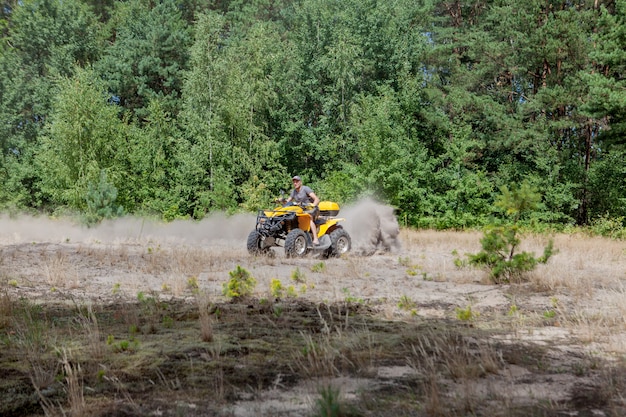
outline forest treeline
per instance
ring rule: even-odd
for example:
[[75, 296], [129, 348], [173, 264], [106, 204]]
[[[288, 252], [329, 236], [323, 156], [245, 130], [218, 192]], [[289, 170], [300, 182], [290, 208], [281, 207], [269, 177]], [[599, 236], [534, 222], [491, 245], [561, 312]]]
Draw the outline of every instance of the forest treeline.
[[626, 0], [211, 0], [3, 0], [0, 16], [0, 203], [2, 210], [53, 213], [84, 213], [94, 219], [123, 214], [157, 215], [165, 219], [188, 217], [199, 219], [213, 211], [252, 210], [268, 206], [281, 189], [289, 189], [291, 175], [300, 174], [322, 199], [348, 203], [368, 194], [396, 207], [403, 222], [415, 226], [444, 228], [483, 225], [494, 213], [494, 201], [502, 186], [530, 185], [542, 193], [541, 207], [527, 220], [558, 226], [587, 224], [601, 218], [624, 224], [626, 206]]

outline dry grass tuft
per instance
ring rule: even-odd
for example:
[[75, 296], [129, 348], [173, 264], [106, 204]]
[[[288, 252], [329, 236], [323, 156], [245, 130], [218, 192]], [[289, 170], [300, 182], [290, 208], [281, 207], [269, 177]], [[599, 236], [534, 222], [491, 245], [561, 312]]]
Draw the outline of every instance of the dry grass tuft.
[[100, 327], [98, 323], [97, 317], [93, 310], [92, 305], [88, 305], [85, 313], [84, 309], [80, 309], [80, 313], [77, 319], [81, 327], [87, 338], [89, 353], [91, 358], [95, 360], [101, 360], [104, 356], [104, 342], [100, 332]]
[[614, 342], [625, 341], [624, 334], [626, 330], [626, 290], [620, 282], [616, 289], [602, 289], [602, 307], [593, 307], [587, 304], [589, 299], [583, 298], [569, 306], [560, 303], [556, 310], [560, 319], [561, 325], [571, 329], [581, 343], [597, 343], [602, 340], [608, 340], [614, 345], [610, 350], [614, 352], [626, 352], [626, 348], [623, 344], [618, 349]]
[[210, 302], [208, 296], [202, 293], [197, 296], [197, 302], [199, 313], [199, 318], [201, 339], [205, 342], [212, 342], [214, 339], [214, 335], [213, 322], [209, 310], [210, 306]]
[[13, 317], [14, 303], [11, 296], [5, 291], [0, 296], [0, 331], [10, 326]]
[[626, 368], [623, 362], [617, 364], [602, 366], [591, 381], [583, 382], [576, 384], [572, 390], [571, 395], [571, 403], [578, 407], [585, 408], [592, 407], [601, 410], [607, 410], [601, 414], [620, 416], [625, 415], [626, 409], [626, 398], [623, 396], [626, 389]]
[[47, 284], [54, 288], [57, 287], [70, 289], [79, 287], [79, 278], [76, 270], [71, 263], [66, 253], [59, 251], [51, 255], [47, 253], [43, 254], [40, 264], [41, 271], [45, 278]]
[[29, 364], [30, 378], [32, 383], [35, 388], [40, 389], [48, 387], [54, 383], [58, 368], [58, 361], [49, 353], [49, 346], [56, 346], [56, 335], [53, 327], [38, 318], [36, 308], [27, 305], [22, 307], [16, 315], [12, 328], [13, 328], [12, 340], [15, 345]]
[[[554, 246], [559, 252], [552, 257], [548, 263], [537, 268], [533, 281], [538, 288], [552, 291], [561, 290], [569, 290], [575, 295], [581, 297], [588, 297], [599, 288], [611, 286], [623, 279], [626, 266], [626, 257], [623, 250], [623, 242], [616, 241], [605, 238], [592, 238], [575, 235], [556, 235], [554, 239]], [[525, 243], [528, 247], [524, 250], [538, 250], [540, 238], [533, 238]]]
[[475, 253], [481, 249], [480, 240], [482, 236], [479, 232], [464, 232], [402, 229], [401, 234], [403, 242], [407, 241], [411, 244], [404, 244], [407, 253], [413, 261], [419, 264], [419, 274], [440, 282], [448, 281], [460, 283], [481, 282], [487, 278], [487, 274], [479, 268], [459, 268], [455, 263], [456, 258], [462, 259], [469, 253]]
[[72, 363], [72, 362], [67, 350], [63, 349], [61, 352], [61, 362], [65, 375], [65, 387], [69, 408], [69, 417], [82, 417], [86, 416], [86, 407], [83, 392], [82, 373], [80, 363]]
[[491, 344], [458, 334], [446, 331], [439, 333], [432, 332], [420, 335], [418, 345], [414, 347], [414, 357], [409, 359], [411, 366], [417, 370], [420, 368], [421, 364], [433, 361], [439, 365], [439, 371], [443, 371], [454, 380], [477, 379], [489, 374], [497, 373], [502, 366], [503, 362], [501, 355]]
[[618, 288], [612, 291], [607, 298], [609, 303], [615, 306], [617, 311], [614, 317], [616, 321], [621, 327], [621, 329], [626, 330], [626, 287], [624, 287], [624, 283], [620, 281]]
[[423, 344], [421, 342], [419, 347], [413, 346], [414, 357], [407, 359], [408, 365], [419, 375], [423, 376], [421, 383], [421, 390], [424, 396], [424, 408], [428, 416], [432, 416], [437, 417], [446, 415], [446, 409], [444, 396], [440, 373], [438, 368], [437, 359], [426, 354]]
[[355, 332], [347, 320], [349, 314], [346, 310], [346, 321], [334, 324], [326, 321], [318, 308], [318, 314], [323, 327], [318, 335], [300, 333], [304, 345], [294, 355], [294, 368], [303, 374], [310, 378], [337, 376], [344, 374], [369, 372], [379, 352], [372, 347], [368, 330]]
[[164, 281], [161, 287], [161, 292], [170, 292], [176, 297], [180, 297], [185, 294], [189, 287], [188, 282], [188, 277], [182, 273], [178, 272], [170, 272], [165, 274]]
[[336, 376], [340, 374], [339, 368], [334, 364], [340, 355], [339, 351], [332, 346], [332, 338], [329, 334], [321, 335], [315, 339], [311, 335], [300, 333], [303, 339], [304, 345], [299, 352], [294, 355], [294, 367], [309, 378], [329, 376]]
[[[428, 416], [448, 416], [452, 409], [464, 410], [462, 414], [474, 414], [479, 404], [479, 397], [476, 393], [477, 380], [485, 378], [489, 374], [496, 374], [504, 367], [504, 361], [500, 352], [493, 347], [490, 343], [449, 331], [438, 333], [434, 331], [429, 331], [419, 336], [417, 344], [413, 345], [411, 356], [407, 358], [407, 363], [417, 374], [422, 376], [421, 389], [423, 393], [425, 402], [424, 407]], [[451, 384], [450, 379], [460, 387], [452, 403], [443, 392], [445, 386]]]

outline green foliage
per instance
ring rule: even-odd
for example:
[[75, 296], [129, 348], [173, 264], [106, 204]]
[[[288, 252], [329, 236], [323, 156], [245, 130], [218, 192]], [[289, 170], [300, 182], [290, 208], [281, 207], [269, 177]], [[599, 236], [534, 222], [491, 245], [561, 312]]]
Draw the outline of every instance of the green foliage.
[[520, 242], [515, 225], [513, 226], [492, 228], [486, 231], [481, 241], [483, 250], [476, 254], [468, 255], [470, 265], [482, 266], [487, 267], [490, 271], [492, 279], [496, 283], [508, 283], [514, 280], [522, 280], [525, 272], [531, 271], [536, 267], [538, 263], [546, 263], [554, 252], [553, 242], [550, 240], [544, 250], [543, 255], [537, 258], [533, 253], [525, 252], [515, 253]]
[[168, 328], [168, 329], [173, 327], [174, 325], [174, 320], [173, 318], [166, 315], [167, 316], [163, 316], [162, 321], [163, 327]]
[[289, 285], [286, 290], [286, 296], [289, 298], [295, 298], [298, 296], [298, 292], [297, 291], [293, 285]]
[[271, 200], [272, 192], [266, 184], [260, 181], [258, 177], [254, 176], [251, 181], [248, 182], [242, 186], [242, 193], [247, 196], [246, 200], [240, 205], [245, 211], [253, 212], [267, 207], [267, 202]]
[[464, 321], [472, 321], [479, 316], [479, 313], [471, 309], [471, 306], [467, 306], [465, 309], [458, 307], [455, 310], [456, 316], [459, 320]]
[[596, 162], [589, 172], [589, 192], [591, 204], [589, 215], [592, 224], [601, 219], [612, 218], [626, 218], [626, 151], [615, 151]]
[[136, 340], [128, 341], [130, 340], [120, 340], [117, 344], [113, 344], [113, 349], [117, 352], [135, 352], [137, 351], [139, 346], [139, 342]]
[[358, 412], [354, 410], [351, 406], [347, 405], [341, 397], [339, 389], [336, 388], [331, 385], [320, 386], [318, 390], [319, 398], [316, 399], [313, 408], [313, 417], [355, 417], [360, 416]]
[[302, 283], [306, 282], [306, 274], [301, 270], [300, 270], [298, 266], [291, 274], [291, 280], [297, 283]]
[[323, 262], [318, 262], [311, 267], [311, 270], [314, 272], [320, 273], [325, 271], [326, 269], [326, 264]]
[[342, 292], [344, 293], [344, 300], [347, 304], [348, 303], [362, 304], [364, 301], [362, 298], [353, 296], [350, 292], [348, 288], [342, 288]]
[[[59, 2], [51, 1], [41, 2], [28, 0], [21, 2], [12, 2], [5, 5], [6, 27], [2, 34], [3, 46], [0, 51], [0, 203], [19, 208], [47, 208], [50, 203], [47, 195], [40, 190], [40, 178], [46, 179], [46, 174], [40, 171], [34, 159], [39, 152], [39, 141], [41, 133], [58, 103], [55, 96], [58, 89], [57, 80], [62, 77], [71, 77], [77, 65], [84, 65], [97, 60], [103, 46], [98, 35], [99, 25], [97, 18], [87, 5], [77, 0]], [[57, 202], [51, 208], [56, 208]]]
[[416, 302], [414, 301], [409, 297], [405, 295], [402, 295], [397, 305], [400, 309], [409, 311], [415, 309], [417, 306]]
[[93, 224], [105, 219], [109, 219], [123, 215], [123, 208], [116, 204], [117, 194], [117, 188], [108, 182], [107, 178], [106, 171], [102, 170], [100, 174], [100, 178], [97, 186], [90, 182], [86, 196], [87, 206], [85, 217], [87, 224]]
[[495, 206], [504, 211], [506, 215], [511, 216], [514, 224], [518, 222], [523, 212], [536, 210], [541, 200], [541, 194], [529, 182], [525, 181], [518, 187], [513, 187], [510, 189], [506, 186], [502, 186], [500, 189], [501, 195], [495, 200]]
[[282, 316], [283, 310], [282, 306], [278, 305], [274, 305], [272, 311], [274, 317], [279, 318]]
[[546, 263], [554, 252], [553, 243], [551, 239], [544, 249], [544, 254], [537, 259], [533, 253], [523, 252], [517, 253], [518, 247], [521, 242], [520, 238], [518, 222], [524, 212], [531, 211], [537, 207], [541, 197], [535, 188], [524, 182], [517, 188], [510, 189], [506, 187], [501, 188], [501, 194], [497, 199], [495, 205], [510, 217], [512, 221], [503, 225], [491, 225], [485, 231], [481, 242], [482, 250], [476, 254], [468, 254], [468, 260], [470, 265], [485, 267], [490, 271], [492, 280], [496, 283], [507, 283], [522, 279], [525, 273], [534, 269], [538, 263]]
[[467, 266], [469, 264], [468, 263], [467, 259], [464, 259], [460, 257], [458, 252], [456, 249], [451, 252], [453, 256], [453, 261], [454, 265], [458, 268], [462, 268]]
[[257, 283], [256, 279], [244, 268], [238, 265], [234, 270], [229, 272], [230, 280], [226, 283], [223, 284], [223, 295], [231, 299], [236, 300], [245, 298], [251, 296], [253, 293]]
[[545, 310], [543, 313], [543, 317], [547, 319], [551, 319], [556, 317], [556, 311], [554, 310]]
[[286, 68], [284, 53], [290, 49], [284, 43], [274, 25], [259, 22], [251, 27], [244, 36], [227, 37], [228, 25], [223, 16], [210, 13], [200, 16], [196, 25], [196, 40], [191, 49], [191, 59], [192, 69], [184, 86], [185, 101], [182, 115], [187, 131], [192, 139], [186, 147], [181, 149], [180, 183], [185, 185], [183, 197], [185, 201], [193, 201], [195, 206], [180, 208], [196, 217], [201, 217], [207, 212], [213, 210], [227, 210], [237, 207], [239, 200], [245, 209], [255, 209], [263, 207], [279, 186], [281, 179], [286, 177], [280, 162], [279, 148], [269, 130], [274, 123], [267, 117], [274, 112], [278, 104], [275, 84], [283, 80], [281, 73]]
[[87, 196], [90, 186], [100, 187], [102, 178], [102, 170], [106, 170], [106, 181], [113, 186], [122, 180], [127, 149], [125, 140], [126, 126], [117, 118], [117, 110], [107, 102], [108, 98], [103, 92], [103, 84], [91, 71], [77, 70], [76, 77], [60, 80], [60, 88], [55, 109], [47, 125], [46, 134], [43, 138], [41, 148], [37, 158], [37, 167], [41, 176], [41, 189], [54, 203], [76, 209], [85, 210], [87, 206]]
[[130, 175], [125, 182], [125, 188], [130, 198], [124, 205], [137, 211], [160, 214], [163, 219], [167, 221], [186, 217], [179, 211], [179, 204], [173, 191], [176, 185], [171, 176], [177, 165], [177, 148], [183, 142], [182, 133], [171, 114], [166, 109], [166, 104], [163, 99], [153, 99], [147, 107], [144, 124], [141, 129], [134, 126], [130, 126], [128, 153], [126, 164]]
[[272, 278], [270, 284], [270, 294], [275, 298], [279, 299], [283, 297], [284, 292], [284, 288], [281, 281], [275, 278]]
[[162, 219], [166, 222], [170, 222], [178, 219], [182, 219], [186, 218], [185, 216], [181, 215], [179, 209], [178, 205], [174, 204], [164, 209], [163, 213], [162, 211]]
[[592, 221], [590, 228], [592, 232], [596, 235], [613, 238], [614, 239], [626, 239], [626, 219], [623, 217], [612, 218], [607, 215], [604, 215]]
[[180, 95], [183, 83], [183, 75], [189, 61], [189, 48], [191, 43], [190, 28], [183, 19], [181, 10], [175, 0], [162, 0], [152, 3], [136, 0], [125, 2], [116, 2], [109, 29], [114, 40], [97, 63], [96, 68], [106, 81], [111, 92], [119, 101], [120, 105], [142, 120], [147, 117], [149, 103], [156, 98], [161, 99], [167, 112], [176, 116], [180, 108]]
[[196, 276], [192, 276], [187, 279], [187, 286], [191, 291], [192, 293], [197, 294], [199, 293], [199, 286], [198, 279]]
[[287, 188], [290, 173], [305, 174], [320, 197], [345, 204], [370, 195], [396, 207], [405, 224], [439, 229], [480, 227], [490, 224], [494, 189], [526, 179], [544, 194], [540, 205], [513, 195], [501, 197], [521, 203], [509, 213], [521, 226], [561, 228], [626, 217], [625, 164], [626, 103], [624, 98], [626, 12], [623, 0], [596, 5], [592, 2], [564, 2], [547, 11], [537, 0], [521, 3], [460, 1], [450, 8], [440, 0], [425, 2], [402, 0], [392, 2], [315, 0], [292, 2], [214, 2], [209, 5], [170, 0], [91, 3], [28, 0], [10, 3], [0, 18], [0, 207], [12, 210], [90, 211], [85, 195], [99, 184], [101, 171], [106, 170], [108, 184], [117, 190], [116, 204], [131, 214], [155, 214], [164, 219], [201, 218], [213, 211], [254, 210], [265, 207], [280, 188]]

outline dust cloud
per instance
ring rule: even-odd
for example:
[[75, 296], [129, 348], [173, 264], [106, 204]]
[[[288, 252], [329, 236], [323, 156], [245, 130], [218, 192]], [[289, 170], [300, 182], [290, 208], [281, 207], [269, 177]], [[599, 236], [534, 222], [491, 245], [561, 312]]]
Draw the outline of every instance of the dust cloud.
[[159, 222], [147, 219], [128, 217], [110, 220], [106, 220], [94, 227], [87, 227], [67, 219], [58, 219], [43, 217], [20, 216], [16, 217], [0, 217], [0, 243], [48, 242], [115, 243], [128, 243], [150, 241], [156, 241], [171, 244], [232, 244], [236, 242], [244, 242], [248, 234], [254, 227], [256, 219], [255, 214], [240, 214], [231, 216], [221, 213], [209, 216], [201, 221], [179, 220], [168, 223]]
[[401, 249], [401, 244], [399, 238], [400, 231], [394, 208], [376, 201], [370, 198], [365, 198], [355, 204], [347, 206], [340, 211], [340, 216], [346, 218], [344, 227], [352, 237], [353, 251], [358, 254], [368, 256], [380, 251], [389, 252], [395, 252]]
[[[66, 218], [57, 218], [25, 216], [0, 216], [0, 244], [37, 243], [95, 243], [116, 244], [148, 242], [155, 241], [163, 244], [180, 245], [223, 245], [245, 248], [247, 236], [255, 227], [256, 217], [255, 213], [230, 215], [223, 213], [215, 213], [200, 221], [179, 220], [168, 223], [133, 217], [106, 220], [94, 227], [87, 227]], [[353, 204], [342, 207], [338, 217], [346, 219], [341, 223], [352, 238], [353, 249], [357, 254], [370, 255], [380, 250], [388, 251], [397, 249], [401, 246], [398, 239], [399, 227], [392, 208], [370, 199], [365, 199]]]

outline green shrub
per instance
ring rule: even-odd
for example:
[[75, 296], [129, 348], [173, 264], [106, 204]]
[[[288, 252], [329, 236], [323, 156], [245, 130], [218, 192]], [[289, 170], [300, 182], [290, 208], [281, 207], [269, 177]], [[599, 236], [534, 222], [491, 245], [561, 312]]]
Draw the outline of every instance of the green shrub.
[[291, 280], [297, 283], [302, 283], [306, 282], [306, 274], [297, 267], [291, 274]]
[[89, 183], [86, 197], [87, 209], [85, 215], [85, 220], [88, 225], [92, 225], [97, 223], [104, 219], [108, 219], [122, 216], [124, 213], [122, 206], [116, 204], [118, 192], [116, 187], [112, 184], [108, 182], [107, 175], [105, 170], [101, 170], [98, 184]]
[[283, 297], [284, 292], [284, 288], [280, 280], [276, 279], [277, 278], [272, 278], [270, 284], [270, 292], [272, 296], [272, 297], [277, 298], [279, 299]]
[[591, 224], [591, 229], [594, 235], [598, 235], [615, 239], [626, 239], [626, 232], [625, 221], [624, 217], [611, 218], [608, 214], [595, 219]]
[[489, 270], [493, 283], [508, 283], [514, 280], [522, 280], [525, 273], [534, 269], [538, 263], [546, 263], [551, 256], [555, 253], [552, 240], [548, 242], [541, 257], [536, 258], [534, 253], [524, 252], [516, 253], [521, 240], [518, 222], [523, 212], [536, 209], [541, 198], [538, 192], [525, 181], [519, 188], [510, 190], [506, 187], [501, 188], [502, 195], [496, 200], [496, 206], [504, 210], [507, 215], [511, 216], [510, 221], [502, 225], [492, 225], [487, 228], [481, 240], [482, 252], [468, 255], [468, 260], [470, 265], [485, 267]]
[[397, 305], [399, 309], [409, 311], [414, 309], [417, 307], [417, 303], [414, 301], [409, 297], [405, 295], [402, 295]]
[[479, 313], [472, 310], [470, 305], [468, 307], [464, 309], [459, 307], [456, 308], [455, 311], [457, 318], [462, 321], [472, 321], [480, 315]]
[[340, 394], [340, 391], [331, 385], [319, 387], [318, 392], [320, 397], [315, 401], [313, 413], [313, 417], [356, 417], [360, 415], [357, 411], [343, 401]]
[[238, 265], [233, 271], [229, 272], [230, 279], [227, 283], [223, 284], [223, 295], [231, 299], [239, 299], [251, 296], [257, 283], [256, 279], [245, 269]]
[[320, 262], [312, 266], [311, 270], [314, 272], [324, 272], [326, 268], [326, 266], [324, 262]]

